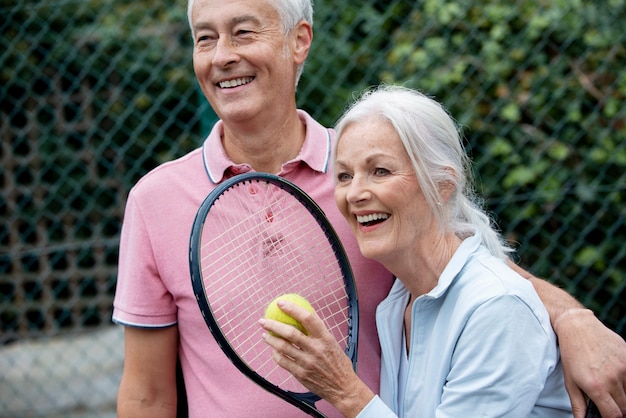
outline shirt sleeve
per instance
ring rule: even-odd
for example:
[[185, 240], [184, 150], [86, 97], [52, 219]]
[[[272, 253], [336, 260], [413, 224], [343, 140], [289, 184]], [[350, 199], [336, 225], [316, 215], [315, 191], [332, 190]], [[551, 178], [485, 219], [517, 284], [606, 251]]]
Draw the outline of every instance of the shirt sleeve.
[[396, 418], [397, 416], [382, 400], [377, 394], [356, 417], [359, 418]]
[[173, 298], [160, 277], [157, 264], [155, 259], [150, 231], [137, 200], [131, 190], [127, 202], [121, 234], [117, 281], [114, 302], [113, 321], [119, 324], [140, 327], [164, 327], [176, 324], [177, 319], [176, 308]]

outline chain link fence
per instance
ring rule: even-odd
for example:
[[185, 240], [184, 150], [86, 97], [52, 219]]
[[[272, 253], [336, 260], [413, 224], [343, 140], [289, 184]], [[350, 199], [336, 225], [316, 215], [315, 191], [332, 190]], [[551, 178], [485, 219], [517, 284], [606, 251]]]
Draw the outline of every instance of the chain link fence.
[[[184, 2], [102, 0], [10, 1], [0, 4], [0, 186], [0, 416], [114, 416], [114, 399], [122, 362], [122, 331], [110, 325], [120, 229], [127, 190], [149, 169], [198, 147], [216, 119], [196, 85], [191, 62], [191, 43]], [[382, 81], [417, 88], [443, 102], [464, 128], [468, 149], [474, 161], [479, 190], [507, 238], [517, 243], [519, 263], [572, 293], [622, 336], [626, 333], [626, 64], [625, 0], [552, 0], [522, 0], [507, 2], [491, 0], [358, 0], [344, 1], [316, 0], [314, 45], [299, 87], [298, 104], [330, 127], [356, 92]]]

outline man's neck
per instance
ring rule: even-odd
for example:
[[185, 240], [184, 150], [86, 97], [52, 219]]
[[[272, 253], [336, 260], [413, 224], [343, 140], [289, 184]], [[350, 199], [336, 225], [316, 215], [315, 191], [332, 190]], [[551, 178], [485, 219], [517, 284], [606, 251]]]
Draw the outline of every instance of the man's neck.
[[228, 127], [224, 126], [224, 133], [222, 139], [224, 148], [229, 158], [236, 164], [247, 163], [256, 171], [278, 174], [284, 163], [296, 157], [300, 152], [306, 133], [306, 127], [295, 111], [291, 116], [282, 119], [276, 123], [252, 128], [248, 125], [244, 126], [237, 125]]

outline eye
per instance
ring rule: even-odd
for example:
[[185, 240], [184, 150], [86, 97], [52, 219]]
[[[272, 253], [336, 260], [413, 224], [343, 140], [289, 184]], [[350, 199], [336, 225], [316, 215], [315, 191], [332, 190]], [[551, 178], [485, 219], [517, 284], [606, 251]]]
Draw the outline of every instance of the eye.
[[347, 173], [343, 172], [344, 173], [338, 173], [337, 178], [337, 182], [340, 183], [344, 183], [348, 181], [353, 177]]
[[239, 27], [235, 28], [233, 32], [235, 37], [240, 38], [247, 38], [252, 36], [256, 34], [256, 32], [255, 28], [247, 26], [245, 27], [241, 26], [243, 27]]
[[390, 171], [384, 168], [378, 167], [377, 166], [374, 170], [374, 175], [377, 176], [386, 176], [390, 174]]
[[210, 43], [215, 41], [215, 37], [211, 35], [205, 34], [197, 36], [196, 43], [198, 45], [206, 45]]

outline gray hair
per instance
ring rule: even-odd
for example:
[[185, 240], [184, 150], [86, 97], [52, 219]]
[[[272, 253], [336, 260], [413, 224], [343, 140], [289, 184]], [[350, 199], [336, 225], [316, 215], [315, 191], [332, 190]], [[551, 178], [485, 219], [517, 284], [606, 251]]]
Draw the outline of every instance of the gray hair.
[[[353, 103], [339, 120], [336, 127], [339, 142], [344, 131], [351, 124], [375, 117], [389, 122], [397, 133], [411, 161], [418, 181], [428, 204], [444, 230], [451, 231], [461, 238], [469, 236], [475, 231], [480, 232], [484, 244], [493, 255], [503, 259], [513, 250], [502, 238], [488, 214], [481, 207], [482, 201], [474, 194], [471, 162], [464, 149], [460, 131], [455, 122], [441, 104], [419, 92], [404, 87], [383, 85], [365, 92], [358, 100]], [[454, 186], [454, 191], [447, 202], [442, 203], [439, 194], [439, 188], [446, 183]]]
[[[303, 20], [313, 26], [313, 0], [269, 0], [273, 5], [280, 17], [281, 27], [284, 33], [288, 34], [291, 30], [295, 28], [298, 23]], [[192, 21], [192, 11], [195, 0], [188, 0], [187, 15], [192, 37], [194, 36]], [[296, 81], [296, 85], [297, 85], [304, 68], [304, 62], [297, 68]]]

